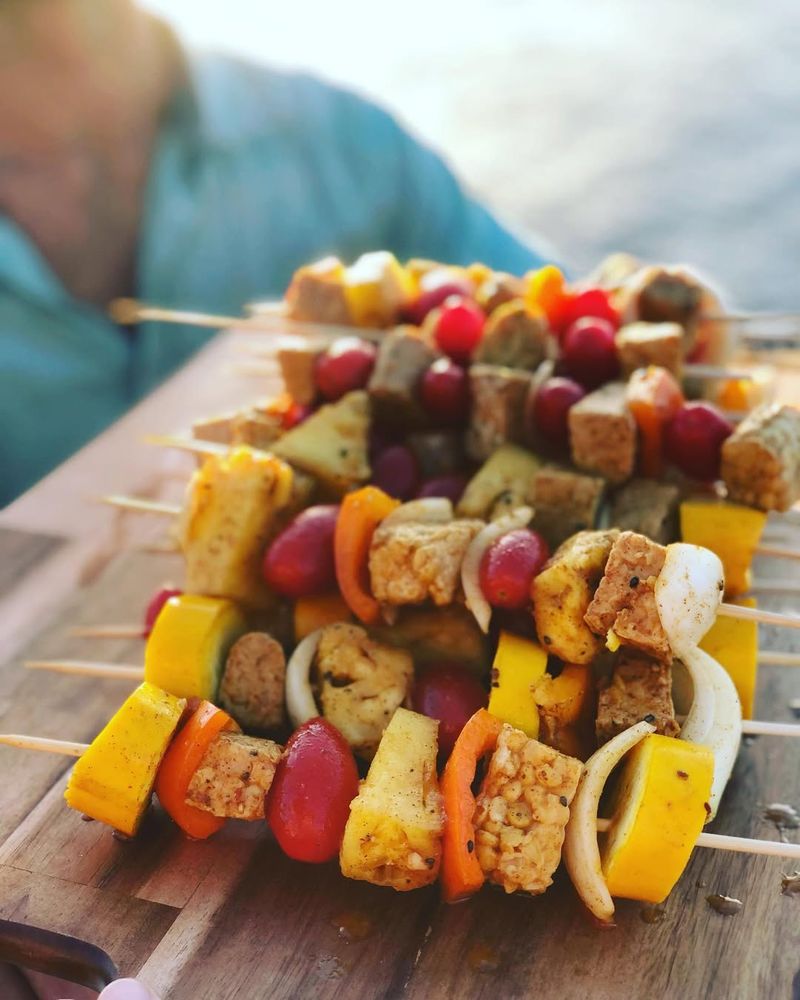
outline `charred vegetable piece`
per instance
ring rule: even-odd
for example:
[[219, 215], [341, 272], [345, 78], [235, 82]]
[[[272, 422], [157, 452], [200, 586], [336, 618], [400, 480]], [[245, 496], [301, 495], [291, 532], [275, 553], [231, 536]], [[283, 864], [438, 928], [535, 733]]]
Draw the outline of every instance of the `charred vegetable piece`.
[[421, 715], [399, 708], [384, 734], [368, 773], [351, 808], [340, 853], [342, 875], [405, 891], [433, 883], [437, 877], [441, 858], [444, 818], [436, 771], [438, 722]]
[[372, 757], [391, 718], [407, 697], [413, 675], [413, 660], [406, 651], [375, 642], [359, 626], [340, 623], [325, 627], [319, 639], [317, 650], [317, 669], [320, 680], [320, 698], [323, 714], [343, 735], [353, 750], [368, 759]]
[[172, 737], [179, 724], [186, 705], [185, 699], [176, 697], [145, 681], [130, 695], [79, 759], [70, 775], [65, 794], [66, 802], [72, 809], [105, 823], [129, 836], [135, 836], [150, 801], [157, 772]]
[[278, 456], [316, 477], [334, 492], [342, 493], [369, 478], [370, 469], [367, 457], [367, 436], [369, 424], [369, 402], [366, 392], [360, 390], [346, 394], [336, 402], [323, 406], [301, 424], [285, 433], [275, 444], [273, 451]]
[[522, 505], [528, 501], [533, 480], [541, 463], [532, 453], [516, 445], [505, 444], [495, 450], [469, 482], [457, 506], [458, 516], [487, 519], [500, 499], [508, 499], [513, 507]]

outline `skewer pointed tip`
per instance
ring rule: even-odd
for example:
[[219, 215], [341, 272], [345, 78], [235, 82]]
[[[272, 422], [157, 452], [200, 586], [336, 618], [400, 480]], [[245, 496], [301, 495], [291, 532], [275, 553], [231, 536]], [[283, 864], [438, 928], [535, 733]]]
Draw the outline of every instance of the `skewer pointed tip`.
[[108, 316], [116, 323], [124, 326], [131, 325], [135, 325], [139, 320], [141, 309], [140, 304], [136, 299], [120, 297], [111, 301], [108, 307]]

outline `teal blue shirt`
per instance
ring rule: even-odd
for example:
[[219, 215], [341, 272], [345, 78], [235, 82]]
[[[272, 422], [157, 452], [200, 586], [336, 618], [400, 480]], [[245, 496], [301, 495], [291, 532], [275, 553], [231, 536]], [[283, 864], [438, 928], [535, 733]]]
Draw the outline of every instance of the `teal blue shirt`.
[[[510, 233], [464, 192], [441, 158], [408, 135], [389, 114], [361, 98], [306, 76], [275, 72], [222, 57], [189, 58], [190, 85], [175, 98], [161, 129], [148, 177], [136, 271], [136, 296], [150, 303], [235, 314], [253, 298], [281, 295], [296, 267], [331, 251], [348, 260], [369, 249], [388, 248], [401, 257], [424, 256], [461, 264], [480, 259], [495, 268], [520, 273], [542, 262], [538, 254]], [[120, 415], [200, 346], [209, 333], [191, 329], [144, 324], [133, 336], [114, 325], [101, 310], [72, 298], [22, 231], [6, 218], [0, 218], [0, 503], [6, 503]]]

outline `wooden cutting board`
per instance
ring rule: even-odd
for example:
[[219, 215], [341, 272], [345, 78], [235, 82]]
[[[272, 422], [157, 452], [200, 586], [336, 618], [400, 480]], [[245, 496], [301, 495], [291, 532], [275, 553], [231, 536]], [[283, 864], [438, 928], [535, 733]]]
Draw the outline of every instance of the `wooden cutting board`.
[[[782, 861], [699, 850], [663, 910], [621, 901], [615, 930], [600, 930], [588, 920], [563, 873], [544, 897], [507, 897], [488, 888], [467, 904], [442, 906], [435, 890], [398, 894], [341, 878], [335, 865], [307, 867], [287, 860], [261, 825], [232, 823], [212, 842], [190, 843], [156, 810], [135, 842], [121, 842], [99, 823], [83, 822], [62, 801], [68, 759], [1, 748], [0, 807], [0, 916], [80, 937], [105, 949], [124, 974], [138, 975], [164, 998], [420, 997], [614, 998], [771, 998], [800, 996], [800, 898], [781, 895]], [[130, 689], [130, 684], [25, 672], [20, 661], [27, 656], [79, 656], [141, 663], [143, 643], [76, 640], [64, 635], [69, 624], [134, 620], [155, 586], [180, 572], [176, 558], [132, 553], [116, 558], [92, 585], [75, 593], [33, 643], [0, 669], [0, 728], [89, 741]], [[740, 836], [775, 837], [776, 829], [763, 818], [763, 807], [773, 801], [800, 804], [800, 746], [786, 740], [761, 738], [744, 746], [714, 829]], [[767, 666], [759, 677], [758, 716], [765, 719], [790, 720], [789, 700], [800, 693], [800, 671]], [[51, 554], [53, 543], [36, 536], [3, 531], [0, 535], [0, 587]], [[735, 917], [719, 916], [705, 901], [711, 892], [735, 896], [745, 904]], [[788, 631], [762, 629], [765, 648], [791, 648]], [[758, 567], [760, 576], [779, 571], [776, 565]]]
[[[599, 930], [586, 916], [563, 872], [544, 896], [524, 898], [486, 889], [471, 901], [450, 908], [440, 903], [435, 889], [402, 894], [343, 879], [335, 866], [305, 866], [286, 860], [261, 824], [230, 823], [212, 842], [190, 843], [156, 810], [135, 842], [120, 842], [98, 823], [85, 822], [62, 803], [69, 760], [0, 747], [0, 917], [80, 937], [106, 950], [123, 974], [138, 976], [165, 1000], [334, 997], [491, 998], [535, 997], [539, 1000], [748, 1000], [800, 997], [800, 897], [780, 894], [784, 861], [699, 850], [663, 909], [620, 901], [615, 930]], [[136, 621], [155, 587], [182, 575], [178, 558], [133, 552], [112, 556], [130, 533], [84, 502], [98, 492], [162, 491], [167, 479], [179, 490], [187, 465], [177, 470], [137, 443], [137, 435], [185, 426], [193, 415], [223, 408], [274, 388], [274, 378], [257, 387], [219, 372], [230, 359], [230, 340], [220, 338], [146, 402], [0, 516], [0, 617], [5, 628], [0, 661], [0, 730], [90, 741], [131, 689], [131, 684], [26, 672], [20, 664], [28, 657], [76, 657], [142, 663], [142, 642], [76, 640], [65, 636], [70, 624]], [[718, 832], [767, 838], [779, 836], [762, 812], [773, 801], [800, 805], [800, 743], [762, 738], [743, 747], [714, 828]], [[766, 666], [759, 675], [757, 714], [762, 719], [791, 720], [790, 699], [800, 697], [800, 670]], [[762, 647], [800, 650], [800, 633], [762, 628]], [[721, 917], [705, 901], [712, 892], [741, 898], [744, 907], [736, 917]], [[760, 560], [756, 576], [788, 577], [796, 563]], [[800, 596], [762, 602], [777, 610], [797, 610]], [[800, 527], [784, 542], [800, 549]], [[787, 398], [798, 395], [796, 371]]]

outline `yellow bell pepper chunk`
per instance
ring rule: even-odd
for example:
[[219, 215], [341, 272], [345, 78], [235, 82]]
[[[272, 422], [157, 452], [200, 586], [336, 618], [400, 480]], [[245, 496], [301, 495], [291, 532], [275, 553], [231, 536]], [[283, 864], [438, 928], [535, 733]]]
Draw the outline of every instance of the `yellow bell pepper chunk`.
[[215, 700], [227, 653], [237, 638], [246, 631], [246, 621], [236, 605], [226, 600], [185, 594], [168, 599], [157, 618], [145, 649], [145, 680], [179, 697], [187, 698], [196, 697], [211, 701]]
[[291, 503], [293, 474], [290, 466], [279, 458], [240, 445], [225, 456], [210, 456], [191, 479], [180, 527], [180, 542], [186, 561], [186, 590], [191, 593], [231, 599], [248, 606], [270, 608], [276, 601], [262, 576], [262, 557], [267, 544], [275, 530], [276, 515]]
[[719, 501], [697, 500], [686, 500], [680, 506], [680, 523], [682, 541], [702, 546], [716, 553], [722, 562], [725, 574], [726, 596], [731, 597], [747, 592], [751, 584], [750, 566], [766, 521], [766, 513], [741, 505]]
[[340, 622], [350, 622], [353, 618], [352, 612], [340, 594], [337, 592], [329, 594], [317, 595], [300, 598], [295, 603], [293, 616], [295, 641], [299, 643], [303, 638], [322, 627]]
[[345, 298], [355, 325], [363, 327], [385, 327], [397, 323], [399, 309], [414, 297], [415, 283], [412, 277], [389, 251], [377, 251], [364, 254], [345, 272]]
[[157, 771], [184, 711], [186, 702], [145, 681], [127, 699], [79, 759], [69, 779], [65, 794], [66, 802], [71, 808], [111, 826], [129, 836], [135, 835], [150, 801]]
[[[701, 648], [720, 663], [731, 676], [740, 698], [743, 717], [749, 719], [753, 717], [753, 713], [758, 669], [758, 626], [756, 622], [740, 620], [722, 616], [718, 616], [715, 622], [699, 644]], [[742, 598], [733, 603], [752, 608], [758, 606], [754, 598]]]
[[714, 755], [708, 747], [654, 734], [641, 741], [628, 755], [616, 791], [612, 823], [601, 845], [602, 870], [611, 896], [660, 903], [666, 898], [684, 870], [707, 817], [707, 804], [711, 791], [714, 768]]
[[488, 707], [490, 714], [525, 732], [530, 738], [537, 739], [539, 732], [539, 712], [531, 690], [545, 673], [547, 662], [547, 652], [535, 642], [501, 630], [492, 670], [491, 690]]

